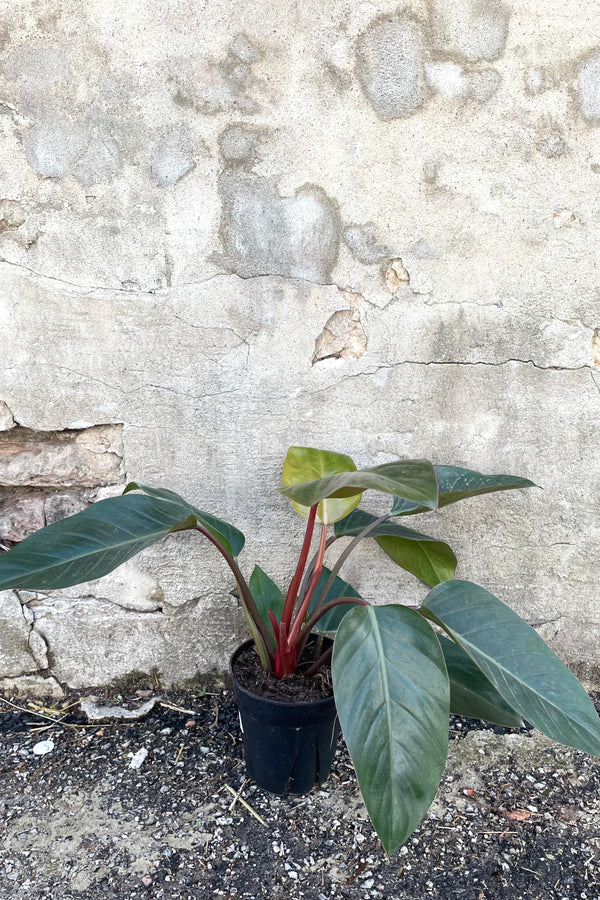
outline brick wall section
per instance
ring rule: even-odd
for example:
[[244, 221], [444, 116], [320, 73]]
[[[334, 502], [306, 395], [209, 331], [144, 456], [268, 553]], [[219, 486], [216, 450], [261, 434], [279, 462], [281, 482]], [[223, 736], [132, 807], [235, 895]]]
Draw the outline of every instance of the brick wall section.
[[79, 430], [68, 430], [57, 432], [40, 432], [16, 426], [0, 432], [0, 541], [17, 542], [43, 526], [78, 511], [97, 498], [97, 490], [123, 483], [122, 425], [101, 425]]

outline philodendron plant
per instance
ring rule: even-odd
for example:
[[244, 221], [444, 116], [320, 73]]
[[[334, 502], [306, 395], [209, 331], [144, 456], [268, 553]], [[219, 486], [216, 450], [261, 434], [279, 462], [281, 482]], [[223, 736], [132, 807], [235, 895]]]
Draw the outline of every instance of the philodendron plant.
[[[448, 544], [404, 526], [403, 520], [476, 495], [534, 486], [530, 480], [506, 475], [485, 475], [463, 468], [433, 465], [425, 460], [401, 460], [358, 470], [349, 456], [310, 448], [291, 446], [284, 460], [282, 491], [308, 523], [298, 563], [285, 593], [257, 566], [247, 582], [237, 563], [245, 539], [238, 529], [192, 505], [171, 491], [130, 483], [122, 496], [99, 501], [80, 513], [43, 528], [0, 557], [0, 588], [39, 591], [63, 588], [101, 577], [166, 535], [183, 530], [196, 530], [214, 545], [230, 566], [260, 661], [279, 679], [296, 672], [311, 677], [328, 661], [331, 650], [305, 661], [306, 640], [314, 631], [336, 632], [331, 663], [335, 700], [341, 725], [369, 814], [386, 851], [391, 852], [406, 840], [426, 813], [438, 787], [446, 760], [449, 711], [509, 726], [520, 726], [524, 718], [556, 741], [600, 756], [600, 720], [580, 683], [527, 623], [493, 595], [472, 582], [453, 580], [457, 559]], [[383, 605], [369, 603], [338, 575], [349, 554], [365, 538], [373, 538], [394, 562], [432, 588], [418, 609], [395, 603]], [[368, 489], [392, 495], [392, 507], [381, 516], [357, 508]], [[340, 538], [350, 539], [330, 569], [324, 565], [325, 556]]]

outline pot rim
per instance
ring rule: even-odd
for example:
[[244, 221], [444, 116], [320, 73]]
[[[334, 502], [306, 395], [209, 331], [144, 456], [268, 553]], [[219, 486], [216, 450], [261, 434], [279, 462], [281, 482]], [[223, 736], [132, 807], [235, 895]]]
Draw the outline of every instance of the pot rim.
[[301, 709], [322, 707], [325, 708], [335, 703], [335, 693], [331, 696], [308, 701], [284, 701], [272, 699], [253, 692], [243, 686], [236, 677], [233, 670], [234, 663], [241, 652], [254, 644], [253, 639], [248, 639], [239, 646], [237, 648], [230, 657], [229, 666], [230, 675], [235, 685], [237, 690], [250, 697], [271, 705], [275, 707], [279, 707], [289, 709], [296, 707]]

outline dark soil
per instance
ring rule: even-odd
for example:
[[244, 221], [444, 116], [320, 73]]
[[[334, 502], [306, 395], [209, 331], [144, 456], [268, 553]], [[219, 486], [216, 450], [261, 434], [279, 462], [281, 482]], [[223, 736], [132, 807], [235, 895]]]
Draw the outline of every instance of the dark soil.
[[[253, 646], [250, 646], [239, 654], [234, 665], [234, 675], [242, 687], [254, 694], [268, 699], [286, 702], [309, 702], [333, 696], [330, 666], [327, 662], [317, 674], [307, 677], [301, 674], [288, 675], [281, 679], [277, 679], [274, 674], [263, 667]], [[305, 666], [310, 665], [314, 660], [313, 648], [308, 647], [305, 657]]]
[[[54, 724], [38, 715], [61, 716], [60, 710], [31, 706], [23, 713], [0, 701], [0, 897], [63, 900], [112, 897], [120, 900], [208, 900], [214, 898], [279, 898], [289, 900], [455, 900], [600, 900], [600, 762], [555, 744], [533, 731], [481, 730], [473, 720], [452, 718], [450, 750], [445, 776], [429, 814], [405, 846], [388, 858], [376, 838], [359, 795], [353, 769], [344, 746], [339, 747], [329, 782], [302, 798], [270, 797], [246, 779], [237, 714], [230, 691], [166, 693], [144, 720], [89, 725], [76, 706], [65, 710], [77, 697], [61, 701], [63, 720]], [[42, 740], [54, 745], [45, 755], [36, 755], [32, 748]], [[148, 752], [138, 767], [131, 767], [142, 749]]]

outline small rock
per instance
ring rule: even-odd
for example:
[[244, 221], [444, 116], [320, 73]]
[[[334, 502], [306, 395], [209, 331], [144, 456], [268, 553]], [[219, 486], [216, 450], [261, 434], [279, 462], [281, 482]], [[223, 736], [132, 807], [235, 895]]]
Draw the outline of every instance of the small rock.
[[139, 769], [147, 757], [148, 755], [148, 750], [142, 746], [136, 753], [132, 755], [130, 762], [129, 767], [133, 769]]
[[40, 756], [46, 754], [50, 752], [54, 749], [55, 745], [52, 740], [47, 740], [36, 743], [33, 748], [33, 753]]
[[117, 706], [103, 706], [97, 705], [94, 698], [88, 697], [81, 701], [80, 706], [81, 710], [85, 713], [89, 721], [95, 721], [108, 718], [133, 719], [138, 719], [144, 716], [152, 710], [159, 698], [155, 696], [145, 703], [134, 709], [129, 709]]

